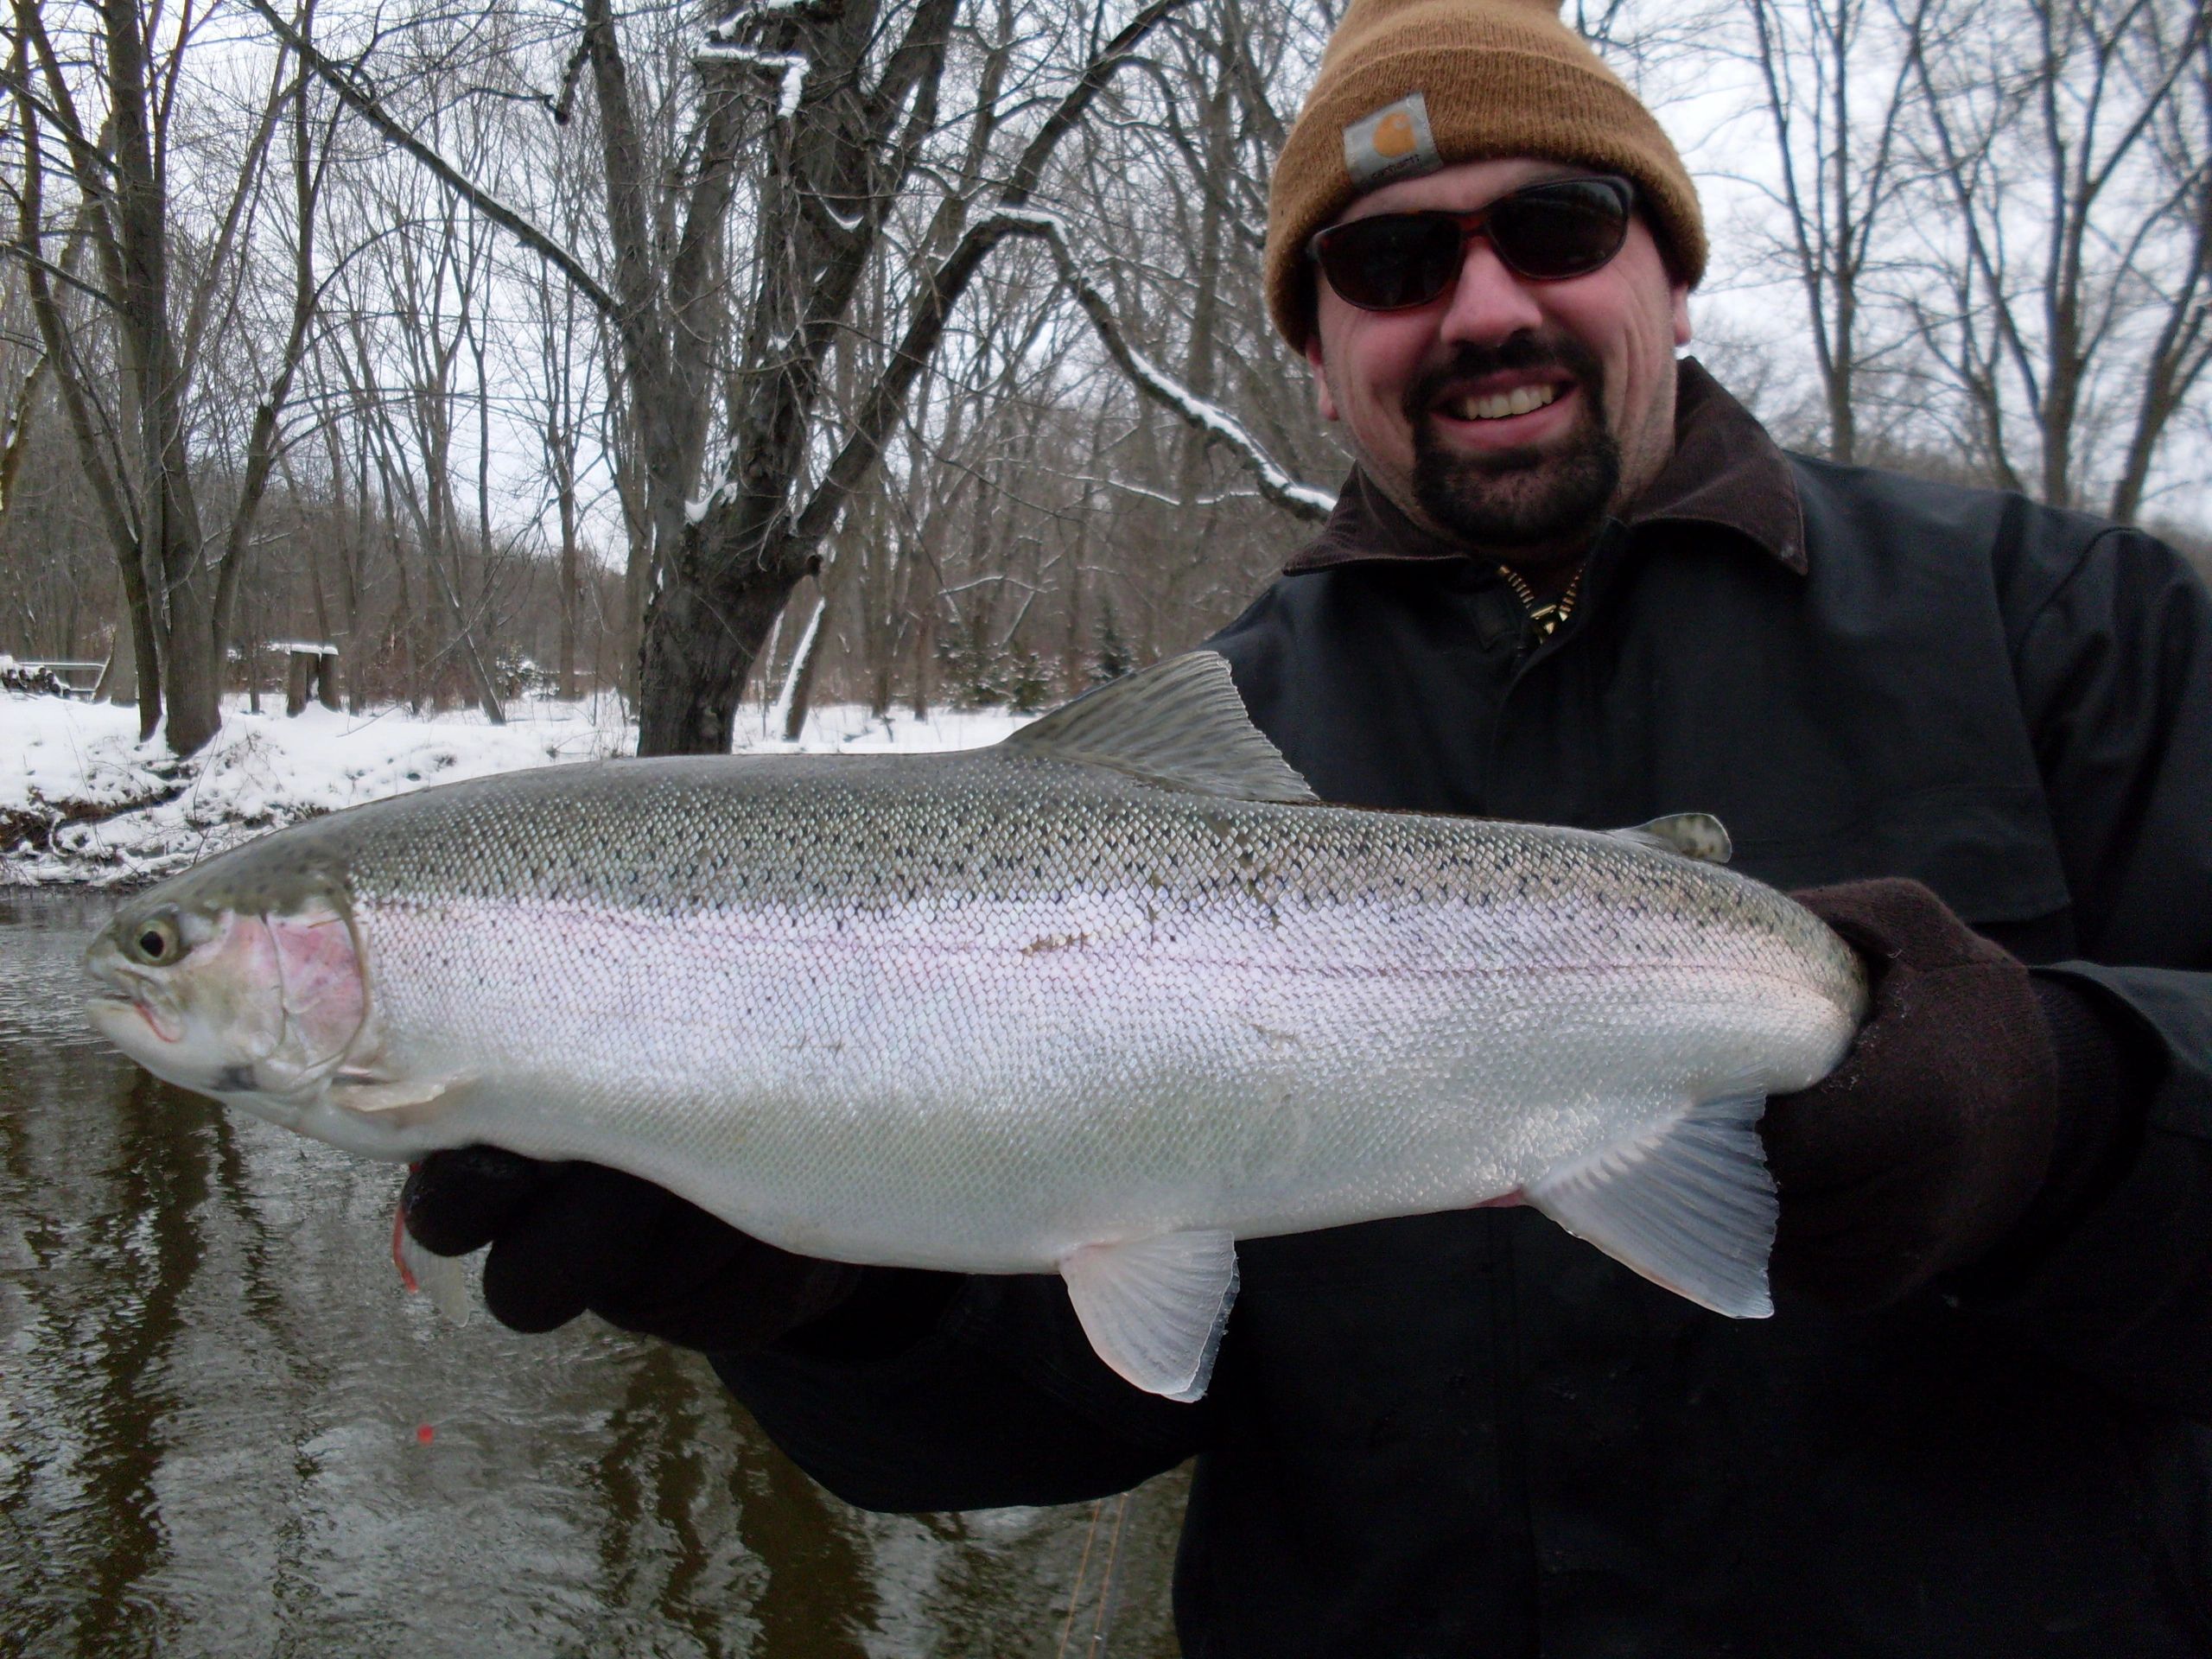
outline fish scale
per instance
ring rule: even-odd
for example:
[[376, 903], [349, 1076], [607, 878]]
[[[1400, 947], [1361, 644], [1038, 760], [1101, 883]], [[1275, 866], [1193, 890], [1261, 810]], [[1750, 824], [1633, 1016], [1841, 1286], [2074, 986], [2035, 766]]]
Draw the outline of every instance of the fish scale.
[[[111, 1035], [162, 1074], [358, 1151], [397, 1158], [474, 1142], [625, 1167], [785, 1248], [839, 1259], [976, 1272], [1061, 1271], [1101, 1356], [1138, 1384], [1179, 1398], [1201, 1391], [1235, 1287], [1232, 1240], [1521, 1197], [1661, 1281], [1726, 1313], [1762, 1312], [1773, 1200], [1751, 1125], [1765, 1093], [1806, 1087], [1836, 1063], [1865, 1008], [1858, 960], [1816, 918], [1768, 887], [1676, 851], [1659, 830], [1615, 834], [1320, 805], [1249, 724], [1218, 658], [1198, 653], [1084, 698], [993, 749], [948, 755], [612, 761], [454, 785], [332, 816], [230, 854], [137, 900], [93, 950]], [[203, 962], [226, 964], [261, 925], [271, 944], [252, 959], [353, 958], [302, 1011], [252, 1006], [231, 968], [207, 1001], [264, 1046], [243, 1090], [145, 1036]], [[128, 959], [161, 917], [208, 938], [163, 969]], [[340, 1027], [350, 994], [363, 1011], [339, 1052], [315, 1054], [299, 1030]]]

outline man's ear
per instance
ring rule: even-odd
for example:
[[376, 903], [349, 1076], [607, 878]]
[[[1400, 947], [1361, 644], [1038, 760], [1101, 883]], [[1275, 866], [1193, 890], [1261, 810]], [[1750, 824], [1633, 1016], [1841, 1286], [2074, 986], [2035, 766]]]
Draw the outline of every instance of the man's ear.
[[1319, 327], [1309, 327], [1304, 351], [1313, 377], [1318, 411], [1324, 420], [1333, 423], [1340, 418], [1326, 378]]
[[1678, 348], [1687, 346], [1693, 340], [1693, 329], [1688, 303], [1688, 287], [1681, 283], [1671, 285], [1671, 306], [1675, 343]]

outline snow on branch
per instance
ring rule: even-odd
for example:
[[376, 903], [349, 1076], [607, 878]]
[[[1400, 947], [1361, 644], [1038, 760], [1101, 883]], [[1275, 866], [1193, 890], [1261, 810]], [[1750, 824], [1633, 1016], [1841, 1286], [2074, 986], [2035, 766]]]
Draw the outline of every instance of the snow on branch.
[[558, 270], [605, 317], [616, 318], [620, 311], [613, 296], [595, 280], [579, 257], [525, 217], [473, 181], [405, 125], [382, 110], [358, 66], [342, 66], [324, 56], [266, 0], [247, 1], [289, 49], [347, 105], [487, 219], [505, 229]]
[[1050, 245], [1063, 282], [1073, 294], [1109, 353], [1141, 393], [1173, 413], [1211, 441], [1226, 448], [1252, 473], [1262, 495], [1278, 506], [1307, 521], [1325, 521], [1337, 505], [1334, 493], [1297, 481], [1244, 426], [1224, 410], [1197, 395], [1129, 344], [1110, 305], [1075, 258], [1062, 220], [1056, 214], [1028, 209], [1001, 213], [1012, 231], [1039, 235]]
[[750, 3], [741, 3], [728, 10], [721, 25], [723, 31], [734, 29], [740, 21], [757, 21], [766, 17], [802, 16], [816, 9], [819, 0], [750, 0]]
[[751, 67], [779, 76], [779, 118], [787, 120], [797, 113], [810, 66], [803, 54], [772, 51], [747, 45], [732, 39], [723, 31], [734, 24], [710, 30], [694, 54], [696, 63], [734, 63]]
[[[805, 544], [825, 537], [851, 490], [874, 459], [957, 300], [988, 253], [1008, 236], [1039, 236], [1050, 243], [1064, 283], [1072, 290], [1114, 360], [1141, 394], [1167, 408], [1212, 441], [1224, 446], [1251, 472], [1261, 496], [1296, 517], [1313, 522], [1325, 521], [1336, 504], [1332, 494], [1297, 481], [1238, 421], [1193, 393], [1128, 345], [1111, 307], [1076, 261], [1068, 244], [1064, 220], [1049, 210], [1006, 206], [972, 224], [932, 276], [881, 378], [864, 399], [849, 435], [807, 503], [797, 514], [792, 539]], [[711, 495], [690, 509], [702, 516], [715, 504]]]
[[[1052, 151], [1151, 29], [1188, 0], [1150, 1], [1100, 52], [1032, 137], [994, 212], [971, 224], [924, 283], [905, 331], [878, 380], [861, 399], [843, 443], [803, 506], [797, 508], [789, 540], [798, 548], [817, 545], [828, 535], [854, 488], [875, 462], [915, 381], [935, 350], [956, 303], [991, 251], [1010, 235], [1041, 236], [1051, 244], [1064, 281], [1072, 289], [1115, 361], [1142, 394], [1173, 410], [1209, 439], [1229, 448], [1252, 473], [1262, 496], [1302, 519], [1325, 520], [1334, 506], [1332, 496], [1296, 481], [1237, 421], [1201, 399], [1128, 346], [1112, 309], [1073, 258], [1065, 223], [1057, 214], [1028, 203]], [[691, 505], [702, 518], [717, 504], [719, 492]]]

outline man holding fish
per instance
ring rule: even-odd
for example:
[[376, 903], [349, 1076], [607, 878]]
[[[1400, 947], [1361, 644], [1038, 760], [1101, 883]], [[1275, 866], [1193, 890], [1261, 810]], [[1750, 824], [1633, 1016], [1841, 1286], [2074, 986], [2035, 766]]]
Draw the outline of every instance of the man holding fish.
[[[431, 1154], [408, 1184], [407, 1225], [442, 1255], [489, 1245], [486, 1298], [509, 1325], [546, 1331], [584, 1312], [705, 1351], [772, 1435], [832, 1491], [873, 1508], [944, 1509], [1085, 1499], [1198, 1459], [1175, 1593], [1185, 1652], [1225, 1655], [2167, 1655], [2212, 1651], [2212, 603], [2171, 552], [2145, 535], [2008, 499], [1788, 456], [1694, 362], [1676, 358], [1707, 248], [1697, 195], [1665, 135], [1542, 0], [1352, 0], [1275, 171], [1268, 234], [1268, 306], [1358, 460], [1327, 529], [1213, 645], [1262, 743], [1202, 658], [1050, 718], [988, 777], [1076, 778], [1100, 866], [1173, 795], [1227, 862], [1141, 924], [976, 921], [911, 997], [982, 968], [998, 926], [1027, 965], [962, 1007], [1063, 1034], [1066, 1071], [1102, 1064], [1134, 1094], [1217, 1056], [1168, 1040], [1182, 1007], [1218, 993], [1233, 1057], [1196, 1198], [1168, 1142], [1116, 1219], [1053, 1241], [862, 1243], [868, 1224], [635, 1158], [620, 1173], [524, 1128]], [[329, 835], [261, 880], [265, 922], [183, 895], [128, 913], [94, 957], [117, 1039], [168, 1074], [264, 1110], [329, 1086], [296, 1125], [378, 1153], [477, 1088], [461, 1046], [435, 1075], [395, 1059], [413, 1020], [373, 880], [325, 905]], [[1327, 918], [1366, 860], [1395, 871], [1380, 956], [1266, 966], [1263, 927], [1181, 981], [1147, 978], [1182, 925], [1211, 941], [1217, 890], [1280, 930], [1286, 954], [1370, 946]], [[193, 957], [270, 963], [284, 996], [245, 1062], [156, 982]], [[1265, 1221], [1239, 1205], [1319, 1144], [1374, 1180]], [[1313, 1078], [1339, 1065], [1418, 1109], [1341, 1144]], [[1050, 1096], [1020, 1054], [973, 1025], [966, 1090], [1017, 1105]], [[1459, 1147], [1448, 1109], [1511, 1084], [1480, 1173], [1395, 1150]], [[1129, 963], [1085, 987], [1085, 1011], [1029, 988], [1083, 961]], [[892, 1009], [817, 939], [821, 995]], [[1412, 813], [1635, 830], [1615, 836], [1470, 829]], [[744, 1010], [812, 1054], [817, 1008]], [[1367, 988], [1348, 1006], [1281, 990], [1297, 969]], [[1694, 861], [1721, 845], [1707, 810], [1732, 831], [1736, 867], [1804, 906]], [[839, 818], [804, 850], [835, 884], [849, 830]], [[547, 927], [607, 926], [595, 887]], [[446, 865], [475, 857], [459, 817], [436, 830]], [[704, 774], [628, 772], [673, 802]], [[1488, 914], [1485, 957], [1438, 918]], [[1349, 813], [1317, 839], [1306, 788]], [[640, 1090], [675, 1062], [638, 1052]]]

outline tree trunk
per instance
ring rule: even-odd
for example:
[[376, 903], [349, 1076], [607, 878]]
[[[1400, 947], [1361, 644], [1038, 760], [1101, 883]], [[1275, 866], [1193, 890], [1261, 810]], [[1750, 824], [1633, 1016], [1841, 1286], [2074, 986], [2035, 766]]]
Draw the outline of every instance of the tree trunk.
[[136, 704], [139, 697], [136, 635], [127, 606], [112, 634], [106, 664], [97, 684], [94, 696], [118, 707]]
[[[770, 569], [750, 571], [716, 585], [711, 597], [691, 582], [664, 582], [648, 607], [640, 666], [639, 754], [716, 754], [728, 753], [734, 737], [738, 704], [760, 644], [788, 601], [791, 588], [807, 572]], [[696, 539], [696, 525], [684, 539]]]
[[796, 743], [802, 734], [810, 709], [810, 697], [815, 670], [821, 654], [830, 601], [826, 582], [817, 597], [790, 667], [780, 698], [785, 709], [781, 734], [785, 741]]
[[[1181, 0], [1155, 0], [1100, 50], [1031, 137], [999, 199], [1003, 211], [970, 226], [924, 282], [880, 378], [845, 422], [845, 435], [804, 505], [793, 513], [791, 501], [819, 438], [823, 362], [844, 327], [891, 198], [914, 165], [937, 117], [937, 91], [957, 11], [957, 0], [921, 0], [872, 87], [864, 74], [879, 51], [880, 18], [871, 0], [849, 0], [842, 8], [774, 9], [740, 14], [756, 38], [730, 44], [738, 54], [797, 54], [809, 67], [798, 103], [770, 145], [759, 207], [759, 244], [779, 253], [761, 265], [742, 351], [743, 384], [724, 480], [677, 536], [655, 535], [657, 546], [671, 547], [647, 617], [641, 674], [640, 753], [719, 753], [728, 746], [735, 709], [763, 638], [861, 483], [871, 474], [920, 369], [935, 353], [952, 308], [990, 250], [1007, 235], [1039, 233], [1035, 218], [1019, 218], [1055, 147], [1148, 32]], [[688, 309], [681, 257], [669, 285], [679, 321]], [[965, 203], [946, 200], [949, 226], [964, 219]], [[625, 95], [602, 83], [602, 111]], [[633, 393], [643, 394], [649, 380], [633, 370]], [[615, 223], [617, 248], [630, 240]]]

